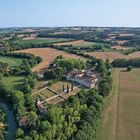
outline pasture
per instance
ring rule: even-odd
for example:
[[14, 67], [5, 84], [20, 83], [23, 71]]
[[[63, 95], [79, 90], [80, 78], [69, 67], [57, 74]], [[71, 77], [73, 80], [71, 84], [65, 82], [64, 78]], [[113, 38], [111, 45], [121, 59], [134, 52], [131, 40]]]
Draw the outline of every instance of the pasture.
[[33, 68], [32, 70], [38, 72], [38, 73], [42, 73], [46, 70], [50, 63], [54, 61], [57, 56], [62, 55], [66, 58], [82, 59], [83, 59], [85, 58], [76, 55], [67, 53], [63, 51], [58, 50], [51, 48], [34, 48], [30, 49], [27, 49], [18, 51], [16, 52], [20, 52], [24, 53], [22, 52], [34, 54], [36, 56], [40, 56], [43, 60], [43, 62], [42, 62], [38, 65]]
[[123, 69], [114, 69], [113, 72], [113, 89], [112, 93], [106, 100], [106, 104], [99, 127], [97, 133], [97, 140], [138, 140], [140, 137], [140, 132], [139, 134], [140, 128], [140, 118], [139, 120], [140, 112], [139, 106], [140, 104], [140, 69], [134, 69], [130, 72], [123, 71]]
[[10, 66], [16, 66], [20, 64], [21, 64], [23, 59], [20, 59], [12, 57], [0, 56], [0, 62], [6, 63]]
[[7, 89], [12, 90], [21, 90], [21, 89], [23, 85], [23, 83], [24, 77], [20, 76], [11, 76], [7, 77], [3, 77], [2, 79], [2, 82]]

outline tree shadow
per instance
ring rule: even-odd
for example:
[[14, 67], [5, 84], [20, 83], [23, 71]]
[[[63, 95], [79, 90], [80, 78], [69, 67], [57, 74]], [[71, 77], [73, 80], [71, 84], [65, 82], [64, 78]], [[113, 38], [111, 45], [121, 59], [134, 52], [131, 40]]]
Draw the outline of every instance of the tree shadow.
[[23, 85], [24, 79], [19, 79], [21, 80], [17, 80], [13, 81], [14, 85], [13, 84], [13, 88], [17, 90], [21, 90]]
[[119, 72], [129, 72], [126, 70], [122, 70]]

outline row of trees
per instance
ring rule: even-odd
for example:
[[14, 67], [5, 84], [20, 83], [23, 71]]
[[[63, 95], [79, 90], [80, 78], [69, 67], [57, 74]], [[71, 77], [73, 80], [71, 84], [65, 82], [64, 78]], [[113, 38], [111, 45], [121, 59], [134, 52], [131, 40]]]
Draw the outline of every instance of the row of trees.
[[2, 110], [4, 109], [0, 108], [0, 140], [5, 140], [5, 136], [6, 126], [6, 113]]
[[22, 90], [24, 94], [31, 93], [32, 89], [34, 89], [37, 82], [36, 75], [35, 74], [31, 74], [26, 77], [25, 78], [23, 84]]
[[74, 50], [76, 52], [90, 52], [102, 50], [103, 46], [104, 45], [99, 45], [87, 46], [83, 46], [79, 47], [81, 46], [78, 47], [70, 45], [63, 45], [59, 46], [56, 47], [59, 47], [60, 50], [62, 47], [62, 50], [69, 51], [73, 51]]
[[99, 94], [103, 96], [104, 97], [108, 96], [112, 88], [112, 81], [111, 68], [111, 64], [109, 63], [109, 59], [107, 59], [105, 63], [101, 60], [99, 60], [101, 59], [97, 60], [97, 65], [96, 69], [101, 75], [101, 80], [100, 80], [98, 88], [99, 88]]
[[140, 37], [135, 35], [133, 36], [120, 36], [115, 39], [121, 40], [125, 40], [129, 41], [127, 42], [123, 45], [128, 46], [138, 47], [139, 49], [140, 45]]
[[135, 58], [133, 59], [128, 59], [130, 60], [122, 59], [116, 59], [112, 62], [112, 66], [117, 67], [126, 67], [130, 66], [138, 68], [140, 67], [140, 58]]

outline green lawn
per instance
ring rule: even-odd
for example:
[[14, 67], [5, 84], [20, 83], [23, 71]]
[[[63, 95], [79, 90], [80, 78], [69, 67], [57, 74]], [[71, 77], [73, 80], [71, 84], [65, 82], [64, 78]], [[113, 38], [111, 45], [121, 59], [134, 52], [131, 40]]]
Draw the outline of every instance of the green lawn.
[[2, 79], [2, 83], [3, 83], [5, 87], [11, 90], [21, 90], [21, 89], [23, 85], [23, 83], [24, 77], [18, 76], [11, 76], [9, 77], [3, 77]]
[[7, 63], [11, 66], [15, 66], [21, 64], [23, 59], [20, 59], [12, 57], [0, 56], [0, 62]]

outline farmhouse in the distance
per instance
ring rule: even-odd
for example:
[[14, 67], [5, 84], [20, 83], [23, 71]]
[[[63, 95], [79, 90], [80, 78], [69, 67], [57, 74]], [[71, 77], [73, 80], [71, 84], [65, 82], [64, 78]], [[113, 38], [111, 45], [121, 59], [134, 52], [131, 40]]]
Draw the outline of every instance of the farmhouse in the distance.
[[85, 86], [86, 87], [90, 88], [91, 89], [95, 87], [98, 80], [97, 75], [94, 73], [90, 71], [82, 70], [75, 70], [77, 69], [73, 70], [67, 74], [66, 75], [66, 79], [69, 81], [77, 82], [78, 83]]

